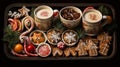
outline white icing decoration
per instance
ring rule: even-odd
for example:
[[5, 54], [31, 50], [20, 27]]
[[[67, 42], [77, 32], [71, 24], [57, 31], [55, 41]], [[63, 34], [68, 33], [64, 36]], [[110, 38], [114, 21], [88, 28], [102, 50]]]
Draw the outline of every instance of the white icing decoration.
[[84, 46], [82, 47], [86, 46], [85, 42], [81, 41], [81, 45], [80, 43], [81, 47]]
[[90, 40], [88, 41], [90, 42], [88, 42], [90, 46], [89, 49], [97, 49], [98, 48], [95, 43]]
[[70, 43], [73, 41], [76, 41], [75, 36], [77, 35], [71, 32], [70, 33], [66, 33], [66, 35], [65, 39], [67, 39], [69, 44]]
[[20, 12], [19, 14], [18, 12], [15, 16], [14, 14], [14, 18], [20, 18], [21, 16]]
[[12, 11], [9, 11], [8, 14], [8, 16], [11, 16], [12, 15]]
[[58, 33], [54, 31], [53, 30], [53, 34], [50, 36], [51, 40], [52, 38], [54, 42], [55, 40], [55, 43], [59, 42], [57, 41], [60, 40], [60, 33]]
[[18, 13], [16, 12], [12, 12], [14, 13], [10, 16], [13, 17]]
[[20, 18], [21, 16], [21, 14], [15, 11], [12, 13], [12, 11], [9, 11], [8, 14], [8, 16], [16, 18]]
[[96, 49], [99, 48], [95, 45], [97, 44], [92, 44], [90, 49]]

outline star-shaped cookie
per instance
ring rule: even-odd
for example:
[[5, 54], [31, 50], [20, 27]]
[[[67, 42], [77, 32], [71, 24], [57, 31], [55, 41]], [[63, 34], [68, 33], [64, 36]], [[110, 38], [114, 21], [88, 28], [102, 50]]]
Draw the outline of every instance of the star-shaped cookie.
[[22, 16], [28, 16], [29, 14], [27, 13], [31, 10], [25, 7], [27, 6], [24, 6], [20, 9], [17, 10], [21, 13]]

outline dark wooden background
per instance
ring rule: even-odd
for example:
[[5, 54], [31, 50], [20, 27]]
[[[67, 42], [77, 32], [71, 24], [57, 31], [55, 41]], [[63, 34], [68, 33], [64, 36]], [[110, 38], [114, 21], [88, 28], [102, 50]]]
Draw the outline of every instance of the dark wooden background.
[[119, 12], [120, 7], [119, 9], [120, 4], [119, 4], [120, 2], [115, 0], [0, 0], [0, 39], [2, 39], [3, 35], [4, 35], [3, 32], [4, 18], [4, 14], [5, 8], [9, 5], [13, 3], [105, 3], [110, 4], [115, 8], [116, 16], [116, 21], [118, 26], [117, 31], [117, 48], [118, 48], [116, 53], [114, 57], [112, 59], [104, 60], [68, 60], [64, 61], [66, 60], [53, 61], [49, 60], [50, 61], [39, 61], [41, 60], [37, 61], [23, 61], [8, 59], [5, 55], [3, 49], [3, 43], [1, 40], [0, 44], [0, 64], [7, 65], [12, 65], [10, 66], [17, 64], [17, 66], [24, 66], [24, 63], [27, 67], [27, 65], [31, 65], [34, 64], [35, 66], [48, 65], [54, 65], [59, 66], [59, 65], [64, 67], [64, 65], [75, 64], [72, 66], [76, 65], [80, 67], [81, 66], [91, 65], [95, 65], [99, 66], [100, 65], [105, 66], [102, 64], [105, 64], [109, 66], [110, 65], [116, 65], [120, 63], [120, 42], [119, 44], [120, 39], [119, 36], [120, 38], [119, 28], [120, 10]]

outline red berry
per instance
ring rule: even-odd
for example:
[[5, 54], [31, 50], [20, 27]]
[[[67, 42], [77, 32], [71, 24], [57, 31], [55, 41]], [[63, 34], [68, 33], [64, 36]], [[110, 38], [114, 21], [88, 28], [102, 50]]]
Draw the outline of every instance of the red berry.
[[59, 12], [57, 11], [59, 10], [54, 10], [53, 16], [56, 17], [57, 17]]
[[57, 45], [58, 48], [63, 49], [65, 48], [65, 44], [63, 42], [59, 42]]
[[35, 46], [33, 44], [29, 44], [26, 48], [27, 51], [31, 53], [33, 53], [35, 50]]

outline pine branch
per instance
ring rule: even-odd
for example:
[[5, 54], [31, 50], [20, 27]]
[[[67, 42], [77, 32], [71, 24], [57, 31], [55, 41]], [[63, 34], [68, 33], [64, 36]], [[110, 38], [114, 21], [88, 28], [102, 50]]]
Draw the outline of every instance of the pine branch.
[[65, 30], [66, 28], [67, 27], [63, 26], [62, 21], [61, 23], [60, 19], [56, 19], [53, 23], [54, 25], [51, 26], [55, 29]]
[[97, 9], [104, 15], [110, 15], [111, 10], [106, 7], [103, 5], [102, 5]]
[[19, 42], [19, 37], [20, 33], [16, 31], [12, 31], [9, 27], [8, 25], [4, 30], [4, 35], [2, 40], [6, 43], [7, 42], [9, 44], [8, 47], [11, 48], [18, 42]]
[[76, 29], [76, 31], [78, 34], [78, 38], [82, 38], [85, 37], [85, 33], [84, 30], [80, 29]]

